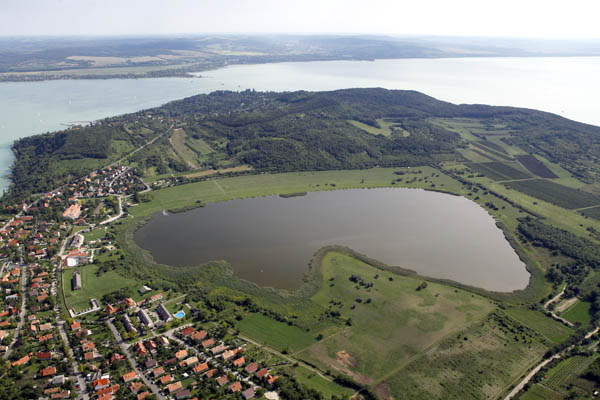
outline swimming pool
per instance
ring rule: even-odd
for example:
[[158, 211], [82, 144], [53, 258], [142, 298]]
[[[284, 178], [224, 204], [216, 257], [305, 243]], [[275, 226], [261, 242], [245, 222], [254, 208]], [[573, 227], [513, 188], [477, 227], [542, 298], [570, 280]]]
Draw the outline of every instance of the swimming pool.
[[184, 317], [185, 317], [185, 312], [182, 310], [173, 315], [177, 318], [180, 319]]

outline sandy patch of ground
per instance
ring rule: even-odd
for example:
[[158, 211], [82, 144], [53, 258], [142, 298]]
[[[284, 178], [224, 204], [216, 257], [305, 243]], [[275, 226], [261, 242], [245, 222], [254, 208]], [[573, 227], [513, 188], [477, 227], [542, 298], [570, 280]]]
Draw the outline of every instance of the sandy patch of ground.
[[345, 350], [341, 350], [336, 353], [336, 359], [342, 364], [347, 367], [352, 367], [352, 368], [356, 367], [356, 361], [352, 355], [350, 354]]
[[555, 311], [557, 312], [561, 312], [565, 311], [575, 304], [578, 300], [576, 297], [573, 297], [562, 302], [558, 305], [556, 306]]

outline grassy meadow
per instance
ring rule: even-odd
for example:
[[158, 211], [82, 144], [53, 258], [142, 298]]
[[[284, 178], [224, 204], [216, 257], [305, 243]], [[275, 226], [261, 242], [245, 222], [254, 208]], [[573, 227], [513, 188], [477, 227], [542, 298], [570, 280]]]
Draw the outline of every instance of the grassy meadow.
[[[63, 271], [64, 293], [66, 302], [68, 307], [73, 309], [77, 312], [91, 307], [90, 299], [95, 298], [100, 301], [103, 295], [128, 287], [135, 290], [142, 285], [134, 279], [124, 277], [115, 271], [109, 271], [98, 276], [95, 275], [99, 266], [93, 265], [88, 265], [77, 268], [71, 268]], [[71, 282], [73, 275], [78, 269], [81, 273], [82, 283], [82, 289], [73, 291]]]
[[[141, 204], [130, 210], [133, 216], [144, 216], [158, 211], [197, 206], [199, 200], [204, 203], [223, 201], [239, 198], [244, 198], [322, 190], [333, 190], [357, 188], [392, 187], [392, 181], [399, 176], [393, 173], [400, 170], [407, 173], [416, 172], [406, 176], [417, 177], [413, 183], [404, 183], [398, 186], [420, 188], [435, 188], [439, 190], [455, 191], [460, 189], [460, 184], [456, 181], [434, 168], [425, 166], [416, 168], [376, 168], [365, 170], [348, 170], [304, 172], [273, 174], [260, 174], [209, 180], [152, 191], [153, 201]], [[422, 174], [416, 174], [417, 170], [421, 170]], [[432, 178], [432, 174], [440, 175]]]
[[314, 337], [305, 331], [295, 326], [280, 322], [258, 313], [249, 313], [243, 317], [243, 319], [236, 324], [236, 328], [243, 334], [280, 351], [286, 350], [294, 352], [312, 345], [316, 341]]
[[[462, 290], [430, 282], [425, 289], [416, 290], [423, 281], [417, 278], [398, 275], [388, 271], [382, 271], [346, 254], [329, 251], [322, 260], [322, 288], [310, 299], [330, 312], [339, 312], [343, 318], [350, 318], [350, 325], [341, 328], [335, 332], [329, 332], [318, 342], [297, 353], [297, 356], [321, 367], [350, 375], [358, 381], [367, 384], [371, 384], [392, 370], [403, 366], [438, 341], [450, 334], [458, 332], [466, 326], [481, 320], [495, 308], [489, 300]], [[366, 283], [373, 283], [372, 288], [350, 281], [352, 275], [359, 276]]]

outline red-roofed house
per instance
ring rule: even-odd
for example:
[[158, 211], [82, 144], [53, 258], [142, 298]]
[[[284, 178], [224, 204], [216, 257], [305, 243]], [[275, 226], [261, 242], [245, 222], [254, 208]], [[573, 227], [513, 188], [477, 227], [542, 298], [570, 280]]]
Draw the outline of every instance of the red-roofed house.
[[43, 377], [50, 376], [56, 374], [56, 369], [54, 366], [50, 366], [41, 370], [41, 376]]
[[241, 383], [238, 381], [235, 382], [228, 386], [228, 388], [230, 392], [235, 393], [241, 390], [242, 388]]
[[239, 367], [245, 364], [245, 360], [243, 356], [233, 361], [233, 365], [236, 367]]
[[223, 386], [228, 383], [228, 379], [227, 376], [223, 375], [216, 379], [216, 382], [220, 387]]
[[123, 382], [126, 383], [136, 378], [137, 376], [136, 372], [134, 370], [123, 375], [122, 378]]
[[183, 336], [187, 336], [191, 335], [195, 331], [193, 327], [188, 327], [184, 329], [181, 332]]

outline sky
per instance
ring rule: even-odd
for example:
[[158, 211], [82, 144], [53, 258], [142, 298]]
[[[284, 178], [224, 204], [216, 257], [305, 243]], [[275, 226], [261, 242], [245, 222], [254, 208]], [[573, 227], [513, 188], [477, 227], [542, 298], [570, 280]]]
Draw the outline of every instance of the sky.
[[0, 36], [75, 35], [133, 35], [156, 34], [233, 33], [364, 33], [381, 34], [544, 38], [553, 39], [600, 39], [600, 25], [597, 21], [600, 11], [600, 1], [595, 0], [356, 0], [92, 0], [0, 0]]

